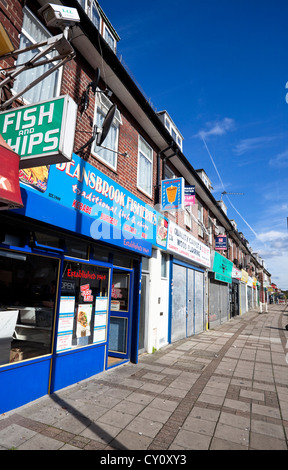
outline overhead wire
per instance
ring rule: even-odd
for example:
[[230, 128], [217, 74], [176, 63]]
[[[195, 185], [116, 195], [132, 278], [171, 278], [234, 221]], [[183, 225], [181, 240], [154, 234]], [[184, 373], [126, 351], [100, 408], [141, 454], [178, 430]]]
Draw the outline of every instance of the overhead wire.
[[[205, 147], [214, 167], [219, 179], [223, 189], [226, 192], [225, 187], [219, 172], [213, 158], [205, 140], [203, 134], [200, 133], [200, 136], [203, 142]], [[259, 240], [266, 246], [265, 242], [263, 241], [251, 226], [240, 213], [232, 203], [230, 199], [226, 193], [226, 196], [229, 202], [232, 207], [244, 222], [248, 227], [257, 239]]]

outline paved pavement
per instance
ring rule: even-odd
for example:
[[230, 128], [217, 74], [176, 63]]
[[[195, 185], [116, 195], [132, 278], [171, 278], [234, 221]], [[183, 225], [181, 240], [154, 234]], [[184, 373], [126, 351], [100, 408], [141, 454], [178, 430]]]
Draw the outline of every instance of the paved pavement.
[[[270, 305], [266, 314], [253, 310], [214, 329], [170, 345], [159, 351], [141, 356], [138, 364], [127, 364], [110, 370], [0, 416], [0, 449], [39, 450], [96, 450], [100, 451], [127, 450], [162, 451], [175, 451], [175, 455], [191, 450], [288, 450], [288, 332], [284, 329], [288, 321], [288, 306]], [[111, 452], [111, 457], [119, 453]]]

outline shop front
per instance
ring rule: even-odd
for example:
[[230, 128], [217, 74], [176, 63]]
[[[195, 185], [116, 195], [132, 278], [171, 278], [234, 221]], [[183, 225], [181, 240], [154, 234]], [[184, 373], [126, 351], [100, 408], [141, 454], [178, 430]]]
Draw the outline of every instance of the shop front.
[[206, 324], [204, 300], [205, 284], [204, 280], [205, 272], [205, 268], [210, 266], [210, 249], [186, 231], [169, 221], [169, 233], [167, 249], [172, 255], [170, 265], [170, 278], [171, 286], [169, 308], [169, 342], [173, 342], [199, 333], [205, 330]]
[[[5, 412], [91, 376], [125, 361], [137, 362], [141, 279], [141, 259], [151, 256], [153, 243], [157, 247], [158, 216], [162, 219], [158, 213], [94, 168], [73, 154], [73, 163], [54, 165], [49, 168], [49, 180], [44, 192], [35, 187], [34, 181], [21, 182], [21, 194], [24, 205], [23, 209], [3, 212], [1, 216], [0, 266], [0, 412]], [[117, 201], [112, 204], [112, 194], [117, 195]], [[105, 194], [110, 194], [110, 205], [106, 202], [109, 197]]]
[[212, 263], [212, 272], [209, 272], [209, 313], [208, 317], [209, 323], [209, 328], [212, 328], [225, 322], [229, 319], [230, 310], [229, 293], [229, 287], [232, 282], [232, 275], [233, 263], [215, 251], [214, 254], [214, 258]]
[[232, 282], [229, 286], [229, 290], [230, 312], [230, 317], [234, 317], [240, 314], [240, 286], [241, 274], [241, 270], [233, 266], [232, 273]]
[[245, 270], [242, 269], [241, 272], [240, 293], [240, 314], [243, 314], [247, 312], [248, 310], [247, 294], [248, 274]]

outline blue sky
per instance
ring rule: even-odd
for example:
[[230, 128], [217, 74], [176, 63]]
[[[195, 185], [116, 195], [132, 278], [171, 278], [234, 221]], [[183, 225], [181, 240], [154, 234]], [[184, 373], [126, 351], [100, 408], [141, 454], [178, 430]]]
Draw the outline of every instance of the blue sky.
[[237, 222], [239, 231], [243, 232], [253, 250], [262, 256], [274, 282], [283, 289], [288, 289], [288, 96], [288, 27], [288, 0], [150, 0], [134, 2], [130, 0], [103, 0], [99, 3], [121, 38], [118, 49], [133, 78], [157, 111], [166, 109], [184, 137], [183, 152], [195, 169], [204, 168], [214, 187], [213, 196], [220, 200], [222, 191], [244, 193], [244, 195], [224, 195], [223, 199], [227, 206], [229, 218]]

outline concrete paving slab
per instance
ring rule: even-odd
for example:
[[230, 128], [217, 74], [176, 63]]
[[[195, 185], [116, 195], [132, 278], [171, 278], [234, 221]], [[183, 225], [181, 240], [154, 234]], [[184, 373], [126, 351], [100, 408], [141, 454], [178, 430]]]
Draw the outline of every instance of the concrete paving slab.
[[124, 451], [141, 449], [148, 452], [155, 450], [220, 450], [288, 449], [288, 380], [286, 356], [288, 352], [288, 333], [283, 327], [287, 322], [285, 307], [274, 306], [263, 316], [254, 310], [235, 318], [214, 329], [169, 345], [151, 355], [140, 355], [138, 364], [127, 364], [99, 374], [67, 388], [0, 416], [0, 449], [87, 450], [108, 451], [116, 449]]

